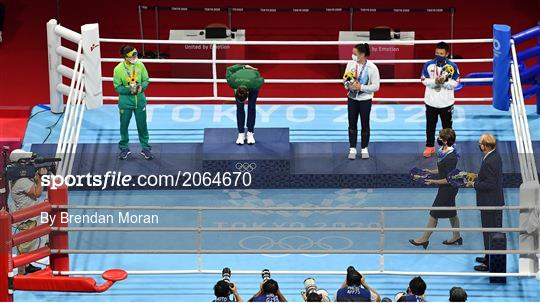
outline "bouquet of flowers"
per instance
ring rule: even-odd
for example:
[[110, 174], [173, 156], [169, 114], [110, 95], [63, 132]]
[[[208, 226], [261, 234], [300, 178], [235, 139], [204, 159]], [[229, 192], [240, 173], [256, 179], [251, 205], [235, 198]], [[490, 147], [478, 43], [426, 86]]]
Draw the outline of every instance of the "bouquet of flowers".
[[447, 65], [444, 65], [441, 74], [441, 78], [442, 76], [445, 80], [446, 81], [452, 77], [455, 71], [453, 66], [449, 64], [445, 64]]
[[476, 180], [477, 176], [475, 173], [462, 171], [458, 169], [454, 169], [454, 170], [450, 172], [447, 178], [448, 183], [454, 187], [465, 187], [465, 184], [469, 182], [473, 182]]
[[343, 76], [343, 80], [348, 83], [351, 84], [357, 81], [357, 80], [354, 73], [351, 71], [347, 71]]

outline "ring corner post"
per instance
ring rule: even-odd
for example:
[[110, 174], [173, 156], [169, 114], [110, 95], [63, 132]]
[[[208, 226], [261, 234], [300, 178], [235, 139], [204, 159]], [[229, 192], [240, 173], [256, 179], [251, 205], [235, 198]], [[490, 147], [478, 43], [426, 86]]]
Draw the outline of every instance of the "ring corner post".
[[55, 29], [58, 25], [57, 20], [51, 19], [46, 23], [47, 37], [48, 61], [49, 89], [50, 105], [52, 113], [62, 113], [64, 110], [63, 94], [57, 90], [58, 85], [62, 84], [62, 75], [58, 72], [57, 67], [62, 64], [62, 57], [56, 52], [57, 48], [61, 46], [61, 37], [55, 33]]
[[[50, 214], [57, 217], [55, 218], [62, 218], [62, 213], [66, 212], [66, 209], [55, 207], [56, 206], [66, 206], [68, 203], [68, 189], [66, 185], [62, 184], [55, 189], [49, 188], [48, 193], [48, 198], [49, 202], [53, 207]], [[69, 244], [68, 233], [63, 231], [52, 231], [49, 237], [49, 245], [52, 250], [57, 249], [64, 250], [69, 248]], [[69, 255], [66, 253], [56, 253], [50, 255], [50, 266], [53, 271], [69, 271]], [[60, 219], [56, 219], [53, 224], [53, 227], [67, 227], [68, 223]]]
[[[519, 221], [521, 228], [527, 228], [527, 223], [534, 214], [534, 209], [540, 201], [540, 185], [535, 181], [529, 181], [521, 184], [519, 191], [519, 199], [521, 207], [527, 207], [528, 209], [520, 209]], [[538, 278], [540, 278], [539, 261], [539, 256], [534, 254], [530, 255], [522, 255], [519, 256], [519, 273], [531, 275], [536, 274]], [[538, 235], [534, 233], [526, 233], [524, 232], [519, 234], [519, 250], [533, 251], [537, 251], [539, 247], [538, 241], [540, 240]]]
[[0, 239], [1, 243], [0, 262], [0, 302], [9, 302], [13, 301], [13, 297], [12, 292], [10, 288], [10, 282], [11, 274], [13, 269], [12, 258], [12, 245], [11, 217], [8, 212], [4, 210], [0, 210]]
[[511, 28], [507, 25], [495, 24], [493, 26], [493, 82], [492, 86], [493, 100], [493, 107], [503, 111], [508, 111], [510, 107], [510, 61], [511, 63], [510, 51]]
[[101, 61], [99, 34], [99, 26], [96, 22], [92, 24], [86, 24], [81, 27], [82, 56], [84, 63], [84, 87], [86, 94], [85, 101], [87, 109], [93, 109], [101, 107], [103, 104], [103, 95]]
[[[540, 114], [540, 90], [538, 90], [536, 94], [536, 112], [539, 116]], [[536, 78], [537, 85], [540, 86], [540, 75], [537, 75]], [[537, 44], [539, 48], [540, 46], [540, 34], [537, 39]], [[537, 65], [540, 65], [540, 53], [537, 58]], [[540, 22], [539, 20], [537, 27], [540, 28]], [[539, 274], [540, 276], [540, 272], [539, 270]], [[540, 277], [539, 278], [540, 280]]]

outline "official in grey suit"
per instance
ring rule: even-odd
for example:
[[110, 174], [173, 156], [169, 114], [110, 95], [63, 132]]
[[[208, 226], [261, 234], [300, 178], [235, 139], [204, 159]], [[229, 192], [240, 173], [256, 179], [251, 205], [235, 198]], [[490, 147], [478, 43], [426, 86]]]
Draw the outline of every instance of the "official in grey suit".
[[[496, 149], [496, 140], [494, 136], [490, 134], [483, 134], [479, 141], [479, 148], [484, 154], [480, 169], [476, 181], [467, 183], [467, 187], [474, 187], [476, 194], [477, 206], [481, 207], [490, 206], [504, 206], [503, 182], [502, 165], [502, 161], [500, 156]], [[483, 228], [502, 228], [502, 210], [481, 210], [481, 222]], [[484, 257], [477, 257], [476, 261], [481, 264], [473, 268], [478, 271], [489, 271], [489, 255], [486, 254]], [[484, 232], [483, 237], [485, 250], [489, 250], [490, 246], [489, 240], [490, 232]]]

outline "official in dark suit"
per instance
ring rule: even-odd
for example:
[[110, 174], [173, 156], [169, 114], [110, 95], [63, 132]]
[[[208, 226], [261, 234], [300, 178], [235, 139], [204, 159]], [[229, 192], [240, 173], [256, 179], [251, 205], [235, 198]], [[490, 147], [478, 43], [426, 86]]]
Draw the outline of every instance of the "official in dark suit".
[[[496, 149], [496, 140], [494, 136], [490, 134], [483, 134], [479, 141], [479, 148], [484, 154], [480, 169], [476, 181], [467, 183], [467, 187], [474, 187], [476, 194], [477, 206], [481, 207], [492, 206], [504, 206], [503, 182], [502, 167], [502, 160]], [[481, 222], [483, 228], [502, 228], [502, 210], [481, 210]], [[484, 257], [475, 258], [481, 264], [473, 268], [478, 271], [489, 271], [489, 254]], [[489, 250], [489, 232], [484, 232], [483, 237], [485, 250]]]

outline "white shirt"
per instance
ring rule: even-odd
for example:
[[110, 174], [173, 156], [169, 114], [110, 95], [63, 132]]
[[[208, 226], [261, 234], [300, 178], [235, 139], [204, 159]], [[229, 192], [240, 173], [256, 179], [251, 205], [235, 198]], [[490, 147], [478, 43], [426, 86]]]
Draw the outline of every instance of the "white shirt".
[[484, 161], [487, 157], [488, 156], [494, 151], [496, 150], [494, 149], [490, 151], [486, 154], [484, 155], [486, 156], [484, 156], [482, 161]]
[[372, 99], [374, 95], [374, 92], [378, 91], [380, 86], [380, 78], [379, 71], [376, 65], [367, 59], [364, 64], [361, 64], [356, 61], [352, 61], [347, 64], [345, 71], [345, 73], [350, 72], [354, 74], [356, 79], [361, 85], [361, 89], [362, 90], [358, 91], [353, 90], [349, 87], [353, 84], [344, 80], [344, 85], [348, 92], [348, 97], [355, 100], [359, 101], [363, 101]]

